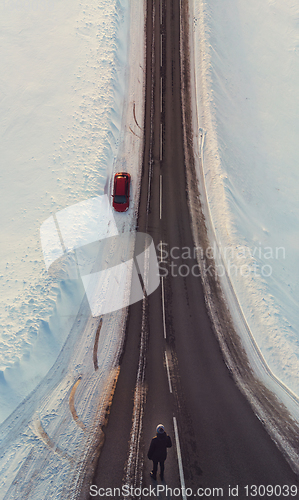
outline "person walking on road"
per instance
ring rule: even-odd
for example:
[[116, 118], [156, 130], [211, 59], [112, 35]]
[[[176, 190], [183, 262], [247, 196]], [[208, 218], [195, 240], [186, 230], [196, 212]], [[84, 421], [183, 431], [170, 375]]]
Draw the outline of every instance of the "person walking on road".
[[157, 435], [152, 438], [148, 452], [148, 459], [153, 461], [153, 469], [150, 475], [155, 481], [156, 479], [157, 471], [158, 467], [158, 463], [160, 463], [160, 477], [163, 482], [164, 476], [164, 463], [167, 457], [167, 449], [172, 447], [171, 437], [166, 434], [163, 424], [159, 424], [156, 429]]

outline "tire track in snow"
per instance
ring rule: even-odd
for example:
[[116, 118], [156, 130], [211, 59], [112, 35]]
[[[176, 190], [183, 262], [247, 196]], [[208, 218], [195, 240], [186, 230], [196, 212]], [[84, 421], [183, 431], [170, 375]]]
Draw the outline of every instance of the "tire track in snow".
[[83, 422], [80, 420], [76, 411], [74, 401], [76, 391], [78, 386], [81, 381], [81, 376], [75, 383], [72, 388], [69, 399], [69, 404], [70, 410], [74, 420], [79, 427], [85, 432], [87, 431], [87, 429]]
[[139, 136], [133, 131], [131, 127], [129, 127], [130, 132], [134, 135], [140, 139], [141, 139], [140, 136]]
[[98, 345], [100, 333], [103, 321], [103, 318], [101, 317], [96, 333], [95, 338], [93, 353], [93, 357], [94, 369], [96, 372], [98, 369], [98, 359], [97, 355], [98, 349]]
[[36, 435], [45, 445], [63, 458], [71, 462], [73, 461], [73, 458], [64, 451], [60, 449], [50, 437], [43, 427], [43, 426], [40, 419], [36, 418], [33, 423], [32, 428], [32, 429]]
[[136, 105], [134, 101], [133, 103], [133, 112], [134, 120], [138, 128], [142, 131], [142, 129], [138, 123], [136, 117]]

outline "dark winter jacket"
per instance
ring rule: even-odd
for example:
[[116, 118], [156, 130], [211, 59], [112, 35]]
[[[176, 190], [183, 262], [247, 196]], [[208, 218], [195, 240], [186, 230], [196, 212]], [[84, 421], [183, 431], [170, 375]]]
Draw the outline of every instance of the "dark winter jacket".
[[164, 432], [163, 434], [157, 433], [157, 436], [153, 437], [148, 451], [148, 459], [152, 460], [156, 462], [164, 461], [166, 459], [167, 455], [167, 448], [173, 447], [172, 446], [172, 444], [170, 436], [169, 436]]

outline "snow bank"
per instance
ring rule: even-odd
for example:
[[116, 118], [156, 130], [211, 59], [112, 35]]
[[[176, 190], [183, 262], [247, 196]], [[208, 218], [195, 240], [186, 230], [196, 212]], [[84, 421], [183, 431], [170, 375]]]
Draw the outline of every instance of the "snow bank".
[[[1, 206], [0, 292], [2, 299], [0, 306], [1, 329], [0, 336], [0, 368], [2, 375], [0, 386], [0, 421], [7, 417], [16, 406], [38, 383], [53, 363], [68, 334], [82, 298], [81, 291], [61, 285], [47, 275], [40, 244], [39, 227], [48, 217], [64, 208], [103, 192], [107, 177], [107, 171], [112, 171], [113, 162], [118, 149], [126, 82], [125, 73], [127, 42], [127, 21], [123, 22], [127, 2], [90, 1], [84, 7], [79, 0], [0, 2], [1, 54], [0, 58], [1, 74], [0, 129], [2, 149], [1, 160]], [[39, 338], [49, 326], [49, 318], [57, 315], [56, 305], [62, 298], [74, 303], [72, 310], [68, 309], [70, 320], [59, 315], [57, 340], [52, 339], [54, 354], [42, 359], [34, 374], [30, 374], [25, 364]], [[8, 386], [12, 389], [10, 398], [6, 398]], [[121, 25], [126, 27], [119, 31]]]
[[[196, 80], [198, 119], [202, 132], [202, 140], [199, 133], [199, 149], [202, 153], [204, 182], [206, 191], [211, 238], [216, 244], [214, 251], [219, 274], [226, 289], [235, 321], [243, 322], [244, 342], [251, 359], [255, 349], [277, 379], [276, 391], [283, 397], [280, 387], [286, 386], [291, 399], [288, 406], [298, 415], [299, 388], [299, 327], [298, 304], [299, 278], [297, 262], [299, 257], [299, 241], [297, 233], [299, 225], [299, 203], [296, 189], [299, 179], [297, 138], [299, 130], [298, 118], [299, 106], [298, 82], [299, 72], [299, 44], [298, 5], [293, 0], [261, 1], [231, 0], [225, 3], [219, 0], [212, 4], [203, 0], [194, 3], [194, 51], [196, 63]], [[229, 279], [225, 279], [222, 264]], [[236, 313], [237, 307], [241, 314]]]
[[[141, 175], [143, 110], [144, 102], [144, 2], [123, 0], [91, 0], [82, 5], [79, 1], [49, 2], [24, 1], [1, 4], [2, 46], [8, 47], [7, 59], [1, 62], [14, 73], [15, 85], [7, 80], [7, 98], [1, 101], [6, 110], [7, 122], [1, 134], [8, 137], [6, 150], [14, 170], [12, 194], [7, 196], [8, 218], [5, 223], [12, 236], [3, 247], [0, 262], [11, 265], [11, 275], [3, 274], [6, 282], [17, 273], [26, 277], [31, 285], [18, 295], [18, 289], [12, 287], [9, 308], [14, 300], [14, 319], [2, 313], [7, 335], [2, 336], [3, 350], [1, 388], [2, 418], [9, 415], [0, 427], [0, 498], [77, 498], [88, 474], [88, 463], [95, 453], [101, 439], [100, 426], [104, 424], [110, 395], [118, 375], [117, 361], [122, 345], [126, 315], [126, 308], [106, 315], [102, 318], [93, 318], [80, 280], [67, 280], [60, 283], [46, 274], [39, 237], [39, 226], [51, 216], [71, 206], [110, 191], [113, 172], [123, 167], [132, 174], [131, 206], [127, 214], [115, 214], [116, 231], [121, 234], [135, 228]], [[20, 64], [31, 67], [22, 79], [16, 68]], [[126, 261], [131, 248], [121, 248], [118, 257]], [[23, 318], [27, 298], [32, 307], [31, 316]], [[29, 320], [35, 325], [34, 339], [28, 336]], [[23, 221], [18, 220], [24, 206], [27, 214]], [[10, 222], [15, 217], [18, 222], [13, 230]], [[15, 341], [21, 324], [20, 343]], [[18, 96], [19, 102], [15, 108], [11, 105]], [[9, 177], [9, 170], [2, 169], [5, 176]], [[24, 238], [28, 247], [24, 256]], [[33, 257], [36, 267], [31, 266]]]

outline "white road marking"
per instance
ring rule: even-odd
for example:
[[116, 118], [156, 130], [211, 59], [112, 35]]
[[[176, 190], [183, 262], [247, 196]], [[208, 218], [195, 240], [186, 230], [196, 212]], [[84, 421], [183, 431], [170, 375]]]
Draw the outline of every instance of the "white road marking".
[[168, 360], [167, 356], [167, 352], [165, 350], [165, 357], [167, 373], [169, 386], [170, 393], [172, 393], [172, 387], [170, 375]]
[[162, 69], [163, 65], [163, 36], [161, 33], [160, 40], [160, 66]]
[[166, 340], [166, 326], [165, 315], [164, 294], [164, 278], [162, 275], [161, 279], [162, 297], [162, 306], [163, 324], [164, 337]]
[[160, 173], [160, 221], [162, 218], [162, 176]]
[[162, 26], [163, 22], [163, 0], [160, 0], [160, 23]]
[[163, 110], [163, 77], [161, 77], [160, 82], [160, 111], [162, 114]]
[[163, 138], [163, 126], [161, 122], [160, 125], [160, 161], [162, 161], [163, 157], [163, 142], [162, 144]]
[[181, 453], [177, 423], [176, 418], [174, 415], [173, 419], [175, 434], [178, 462], [179, 467], [179, 471], [181, 486], [182, 496], [183, 500], [186, 500], [186, 492], [184, 476], [183, 469]]

